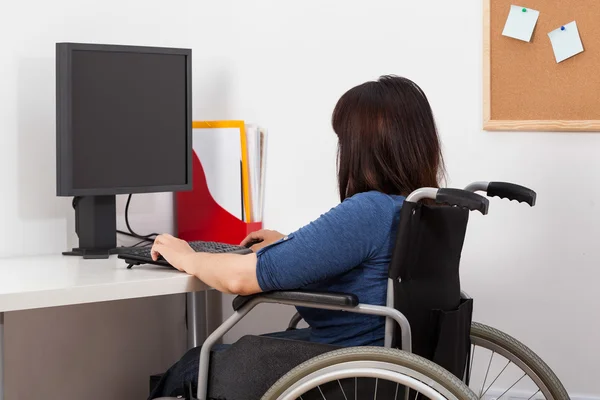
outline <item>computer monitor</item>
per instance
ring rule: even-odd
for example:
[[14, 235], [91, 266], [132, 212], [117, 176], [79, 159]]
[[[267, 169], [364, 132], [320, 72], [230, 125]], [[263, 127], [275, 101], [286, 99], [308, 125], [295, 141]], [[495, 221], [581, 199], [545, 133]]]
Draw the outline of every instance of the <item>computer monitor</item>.
[[58, 43], [56, 47], [57, 171], [57, 196], [73, 196], [79, 247], [66, 254], [82, 255], [87, 258], [100, 258], [116, 252], [116, 220], [115, 195], [124, 194], [191, 190], [192, 184], [192, 133], [191, 50], [186, 49], [71, 43]]

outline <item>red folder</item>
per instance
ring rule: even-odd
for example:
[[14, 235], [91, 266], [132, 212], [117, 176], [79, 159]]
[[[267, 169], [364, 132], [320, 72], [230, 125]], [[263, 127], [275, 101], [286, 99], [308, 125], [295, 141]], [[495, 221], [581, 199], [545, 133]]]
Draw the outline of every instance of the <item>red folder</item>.
[[255, 222], [247, 223], [239, 219], [220, 206], [211, 195], [208, 186], [203, 168], [197, 155], [193, 151], [192, 155], [193, 169], [193, 187], [191, 191], [180, 192], [176, 193], [176, 229], [178, 237], [187, 241], [213, 241], [231, 244], [239, 244], [249, 233], [262, 229], [262, 222]]

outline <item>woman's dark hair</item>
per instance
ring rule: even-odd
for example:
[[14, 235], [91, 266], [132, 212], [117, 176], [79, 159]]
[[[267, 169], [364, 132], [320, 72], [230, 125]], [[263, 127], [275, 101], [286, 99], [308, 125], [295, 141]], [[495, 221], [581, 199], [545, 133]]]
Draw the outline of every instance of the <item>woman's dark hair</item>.
[[341, 201], [358, 193], [375, 190], [388, 194], [407, 195], [417, 188], [424, 187], [439, 187], [444, 171], [441, 146], [430, 105], [424, 93], [415, 83], [408, 79], [394, 76], [382, 76], [379, 80], [367, 82], [351, 89], [342, 96], [335, 107], [332, 118], [332, 126], [338, 137], [338, 178]]

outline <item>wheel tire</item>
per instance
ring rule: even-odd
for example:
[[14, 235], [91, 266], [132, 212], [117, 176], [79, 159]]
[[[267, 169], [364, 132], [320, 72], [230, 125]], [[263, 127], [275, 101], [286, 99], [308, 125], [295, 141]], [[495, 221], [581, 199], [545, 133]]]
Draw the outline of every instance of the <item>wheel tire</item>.
[[263, 395], [262, 400], [275, 400], [297, 381], [314, 372], [327, 367], [342, 363], [356, 361], [379, 361], [399, 365], [417, 372], [436, 382], [446, 389], [459, 399], [464, 400], [478, 400], [477, 396], [459, 379], [438, 365], [416, 355], [395, 349], [379, 347], [351, 347], [322, 354], [299, 365], [282, 377]]
[[481, 340], [490, 342], [500, 347], [519, 359], [533, 371], [544, 384], [552, 396], [552, 399], [545, 400], [570, 400], [568, 393], [558, 378], [545, 362], [536, 354], [530, 349], [514, 338], [492, 327], [479, 323], [473, 322], [471, 328], [471, 339], [473, 344], [484, 347], [476, 343]]

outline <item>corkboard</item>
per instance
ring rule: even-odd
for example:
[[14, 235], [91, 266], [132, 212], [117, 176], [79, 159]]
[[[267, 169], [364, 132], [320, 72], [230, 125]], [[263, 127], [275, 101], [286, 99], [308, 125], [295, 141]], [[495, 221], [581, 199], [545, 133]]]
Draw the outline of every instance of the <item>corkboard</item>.
[[[596, 131], [600, 130], [600, 0], [484, 0], [484, 51], [483, 92], [484, 130]], [[585, 51], [560, 63], [556, 63], [548, 32], [576, 20]], [[503, 36], [502, 32], [512, 4], [538, 10], [540, 15], [530, 43]]]

